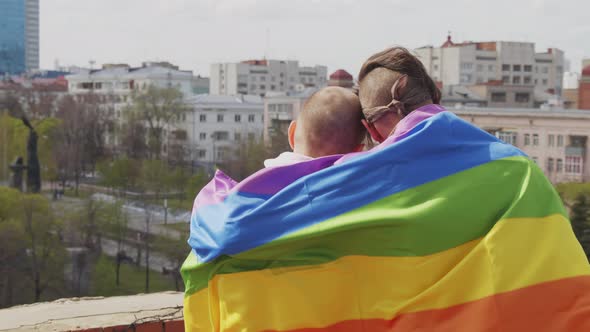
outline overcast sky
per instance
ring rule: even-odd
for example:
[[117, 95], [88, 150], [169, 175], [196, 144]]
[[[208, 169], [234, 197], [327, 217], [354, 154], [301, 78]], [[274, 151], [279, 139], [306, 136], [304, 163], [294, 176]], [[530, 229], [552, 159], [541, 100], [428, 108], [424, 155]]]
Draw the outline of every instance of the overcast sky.
[[441, 45], [450, 29], [454, 41], [477, 40], [535, 41], [538, 51], [552, 46], [563, 49], [573, 71], [579, 71], [581, 58], [590, 56], [590, 1], [586, 0], [378, 0], [41, 0], [41, 68], [53, 68], [56, 60], [62, 65], [88, 66], [90, 59], [98, 64], [114, 62], [135, 65], [147, 60], [167, 60], [202, 75], [209, 76], [209, 63], [241, 60], [254, 58], [296, 59], [305, 65], [325, 64], [330, 72], [343, 67], [355, 76], [362, 63], [369, 55], [388, 46], [397, 45], [413, 48], [425, 45]]

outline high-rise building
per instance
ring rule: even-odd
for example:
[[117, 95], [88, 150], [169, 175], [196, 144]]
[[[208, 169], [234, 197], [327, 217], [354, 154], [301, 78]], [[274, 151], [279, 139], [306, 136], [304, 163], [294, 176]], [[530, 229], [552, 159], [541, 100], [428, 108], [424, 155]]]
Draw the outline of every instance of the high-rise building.
[[210, 93], [216, 95], [231, 95], [244, 94], [264, 96], [268, 93], [272, 94], [274, 93], [292, 91], [301, 91], [306, 88], [317, 88], [326, 86], [327, 82], [327, 67], [318, 65], [311, 67], [300, 67], [298, 61], [268, 60], [249, 60], [236, 63], [219, 63], [211, 65], [210, 80]]
[[28, 71], [39, 69], [39, 0], [2, 0], [0, 3], [0, 74], [19, 74]]
[[454, 43], [449, 35], [447, 41], [439, 47], [426, 46], [415, 50], [418, 56], [434, 80], [446, 85], [470, 85], [481, 84], [492, 81], [500, 81], [505, 85], [517, 85], [534, 86], [536, 91], [560, 95], [562, 91], [562, 85], [565, 61], [563, 51], [556, 48], [550, 48], [543, 52], [535, 52], [535, 43], [525, 42], [507, 42], [503, 41]]

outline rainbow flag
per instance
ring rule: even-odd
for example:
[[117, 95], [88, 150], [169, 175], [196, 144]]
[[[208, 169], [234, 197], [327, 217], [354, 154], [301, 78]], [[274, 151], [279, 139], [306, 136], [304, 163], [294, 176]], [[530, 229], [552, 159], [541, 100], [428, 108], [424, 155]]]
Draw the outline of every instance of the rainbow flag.
[[181, 269], [186, 288], [184, 306], [185, 328], [189, 331], [590, 331], [590, 265], [574, 235], [566, 213], [558, 196], [539, 168], [522, 152], [435, 105], [421, 112], [414, 112], [404, 119], [393, 137], [371, 151], [343, 156], [331, 156], [288, 166], [264, 169], [239, 184], [219, 172], [197, 197], [192, 217], [189, 243], [192, 251]]

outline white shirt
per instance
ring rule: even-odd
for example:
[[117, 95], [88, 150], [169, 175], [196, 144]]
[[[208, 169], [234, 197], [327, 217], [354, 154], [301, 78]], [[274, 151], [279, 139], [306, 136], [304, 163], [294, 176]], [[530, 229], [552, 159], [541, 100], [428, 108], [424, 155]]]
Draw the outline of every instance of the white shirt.
[[283, 152], [277, 157], [273, 159], [268, 159], [264, 161], [264, 165], [266, 168], [271, 167], [284, 166], [306, 161], [312, 160], [314, 158], [300, 154], [292, 152]]

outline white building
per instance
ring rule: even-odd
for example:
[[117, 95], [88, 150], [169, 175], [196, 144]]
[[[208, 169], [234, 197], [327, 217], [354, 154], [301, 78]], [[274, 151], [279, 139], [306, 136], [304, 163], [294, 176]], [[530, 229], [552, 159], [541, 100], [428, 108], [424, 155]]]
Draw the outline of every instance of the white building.
[[192, 161], [204, 165], [211, 165], [228, 159], [235, 150], [243, 143], [249, 140], [257, 141], [262, 139], [264, 124], [264, 108], [262, 98], [258, 96], [242, 95], [238, 96], [196, 95], [188, 98], [186, 102], [190, 109], [186, 114], [186, 119], [178, 127], [186, 133], [186, 140], [183, 144], [188, 151], [186, 151]]
[[466, 108], [459, 110], [453, 110], [457, 115], [503, 140], [521, 149], [533, 159], [553, 183], [566, 182], [590, 182], [590, 166], [589, 161], [590, 149], [588, 138], [590, 131], [590, 111], [554, 109], [505, 109], [483, 108]]
[[446, 42], [440, 47], [429, 46], [416, 49], [416, 53], [434, 80], [446, 85], [472, 85], [495, 81], [501, 81], [507, 85], [533, 85], [537, 91], [561, 94], [565, 60], [563, 51], [556, 48], [550, 48], [545, 52], [535, 52], [535, 44], [527, 42], [507, 42], [503, 41], [454, 43], [449, 36]]
[[292, 120], [297, 118], [306, 100], [314, 93], [319, 90], [316, 88], [307, 88], [302, 91], [296, 92], [289, 92], [278, 94], [270, 95], [264, 98], [264, 140], [268, 143], [274, 130], [279, 130], [286, 133], [290, 123]]
[[263, 96], [271, 92], [281, 92], [292, 91], [308, 87], [312, 87], [319, 88], [327, 85], [327, 67], [319, 65], [312, 67], [300, 67], [298, 61], [266, 60], [250, 60], [237, 63], [219, 63], [211, 65], [210, 80], [210, 93], [216, 95], [229, 95], [246, 94]]
[[151, 85], [163, 88], [178, 88], [186, 97], [192, 94], [193, 75], [191, 71], [185, 71], [181, 70], [177, 67], [165, 62], [144, 62], [141, 67], [131, 67], [126, 64], [105, 64], [101, 69], [95, 70], [87, 70], [71, 75], [66, 76], [70, 93], [90, 93], [117, 95], [122, 96], [125, 102], [127, 98], [134, 91], [140, 91], [145, 90]]

